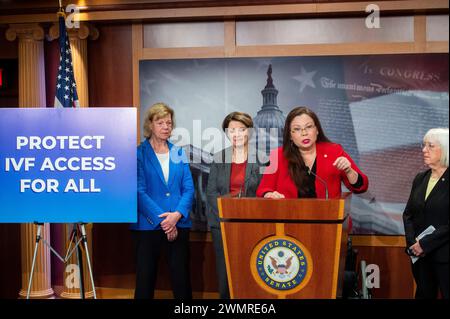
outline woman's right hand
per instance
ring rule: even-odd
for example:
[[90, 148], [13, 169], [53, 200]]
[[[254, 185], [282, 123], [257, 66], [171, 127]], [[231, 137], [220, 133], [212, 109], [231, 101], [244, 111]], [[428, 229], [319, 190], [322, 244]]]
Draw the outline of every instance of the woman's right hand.
[[268, 192], [264, 194], [264, 198], [279, 199], [285, 198], [286, 197], [282, 194], [276, 191], [272, 192]]
[[414, 244], [409, 248], [416, 257], [422, 257], [424, 254], [424, 252], [418, 240], [415, 244]]
[[157, 217], [164, 218], [165, 218], [161, 223], [161, 228], [167, 233], [172, 231], [176, 226], [177, 222], [181, 219], [182, 215], [180, 212], [166, 212], [162, 214]]
[[171, 232], [166, 233], [168, 241], [171, 242], [175, 241], [177, 237], [178, 233], [177, 229], [175, 226]]

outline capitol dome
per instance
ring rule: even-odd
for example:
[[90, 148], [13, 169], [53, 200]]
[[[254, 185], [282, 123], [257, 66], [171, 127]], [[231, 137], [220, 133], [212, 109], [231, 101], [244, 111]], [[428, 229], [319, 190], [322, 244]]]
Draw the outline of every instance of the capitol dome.
[[[253, 119], [257, 137], [257, 144], [262, 143], [266, 144], [265, 150], [267, 154], [273, 149], [282, 145], [283, 141], [283, 134], [285, 122], [285, 117], [283, 113], [279, 108], [277, 104], [277, 99], [278, 91], [273, 84], [272, 73], [272, 65], [269, 65], [267, 73], [268, 77], [266, 87], [261, 91], [263, 98], [263, 104], [261, 108], [254, 119]], [[261, 145], [260, 150], [264, 150]], [[262, 136], [263, 133], [266, 136]]]

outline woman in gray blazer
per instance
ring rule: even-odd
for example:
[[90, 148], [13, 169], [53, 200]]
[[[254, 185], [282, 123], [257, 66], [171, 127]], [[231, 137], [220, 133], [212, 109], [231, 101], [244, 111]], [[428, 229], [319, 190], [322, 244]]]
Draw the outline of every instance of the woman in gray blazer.
[[207, 216], [208, 224], [211, 230], [212, 237], [216, 256], [216, 270], [218, 276], [220, 299], [229, 299], [229, 292], [221, 232], [217, 204], [217, 198], [224, 195], [228, 195], [240, 197], [256, 197], [256, 190], [261, 179], [266, 156], [265, 154], [256, 152], [256, 147], [249, 147], [249, 141], [253, 124], [252, 118], [248, 114], [239, 112], [232, 112], [223, 119], [222, 128], [231, 142], [232, 146], [214, 155], [214, 161], [211, 165], [207, 188]]

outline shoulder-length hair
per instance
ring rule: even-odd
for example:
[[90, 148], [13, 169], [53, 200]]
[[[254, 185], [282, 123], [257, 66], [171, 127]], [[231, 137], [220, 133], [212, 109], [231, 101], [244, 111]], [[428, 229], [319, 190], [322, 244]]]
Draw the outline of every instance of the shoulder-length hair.
[[284, 128], [283, 145], [283, 156], [287, 159], [289, 172], [290, 176], [294, 182], [300, 194], [303, 194], [307, 192], [306, 186], [307, 172], [307, 168], [305, 163], [298, 148], [291, 139], [291, 124], [295, 117], [305, 114], [312, 118], [314, 122], [314, 124], [318, 131], [317, 142], [331, 142], [325, 135], [320, 122], [316, 114], [310, 109], [306, 107], [296, 107], [291, 110], [286, 119]]
[[145, 115], [145, 118], [143, 126], [143, 133], [145, 138], [150, 138], [152, 134], [151, 127], [150, 129], [150, 124], [155, 120], [157, 120], [165, 117], [168, 115], [172, 116], [171, 117], [172, 123], [172, 129], [175, 125], [174, 121], [174, 111], [167, 104], [160, 102], [153, 104], [147, 111]]

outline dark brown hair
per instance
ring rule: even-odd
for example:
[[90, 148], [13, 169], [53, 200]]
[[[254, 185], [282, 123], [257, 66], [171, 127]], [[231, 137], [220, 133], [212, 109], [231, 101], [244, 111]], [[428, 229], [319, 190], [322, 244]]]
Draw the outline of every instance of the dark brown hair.
[[225, 117], [222, 124], [222, 128], [224, 132], [225, 132], [228, 127], [230, 122], [233, 121], [237, 121], [241, 123], [247, 127], [248, 128], [253, 128], [253, 121], [250, 115], [246, 113], [240, 112], [232, 112]]
[[291, 124], [295, 117], [305, 114], [312, 118], [318, 131], [317, 142], [331, 142], [325, 135], [320, 122], [317, 116], [313, 111], [306, 107], [296, 107], [291, 110], [286, 119], [285, 123], [283, 139], [283, 154], [288, 162], [289, 173], [297, 188], [300, 193], [306, 193], [306, 188], [305, 181], [307, 177], [307, 168], [298, 148], [291, 139]]

